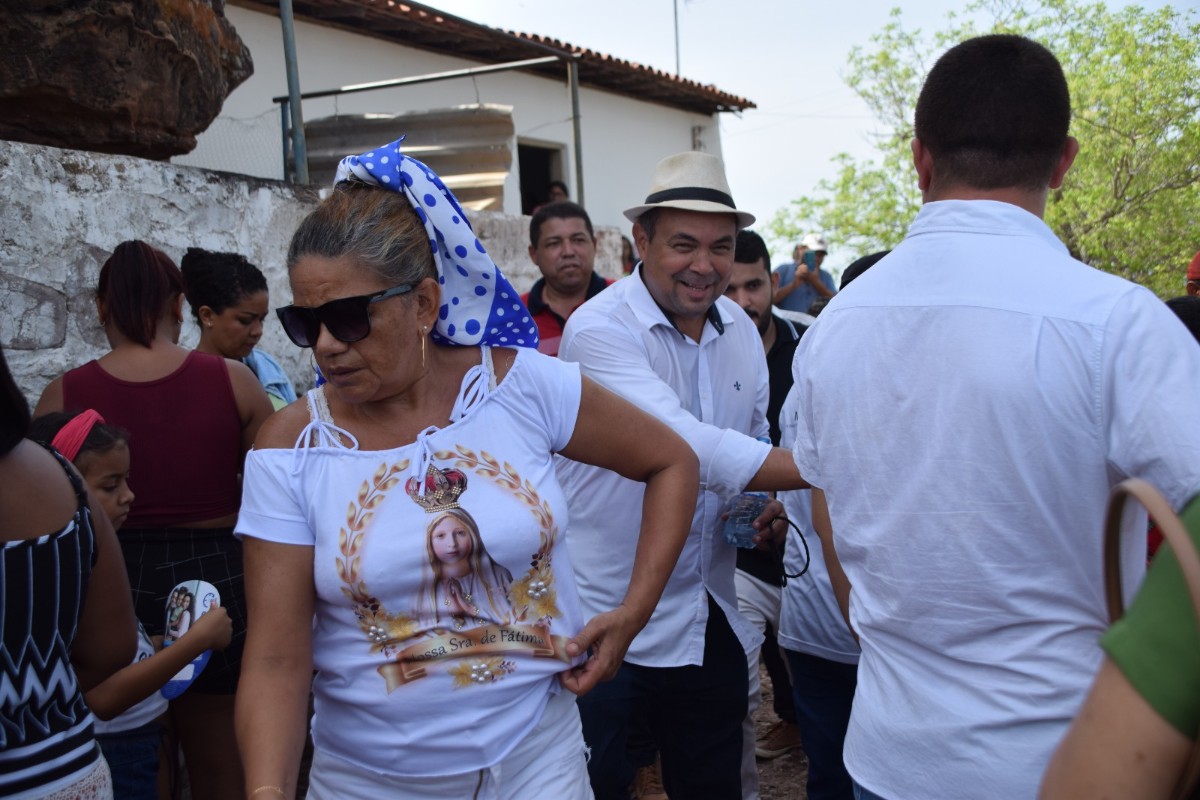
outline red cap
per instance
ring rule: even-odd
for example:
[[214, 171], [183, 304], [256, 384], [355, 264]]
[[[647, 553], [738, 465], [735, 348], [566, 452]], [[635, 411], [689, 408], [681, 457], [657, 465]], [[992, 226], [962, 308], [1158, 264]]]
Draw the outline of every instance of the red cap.
[[1197, 252], [1191, 261], [1188, 268], [1186, 277], [1187, 281], [1200, 281], [1200, 252]]

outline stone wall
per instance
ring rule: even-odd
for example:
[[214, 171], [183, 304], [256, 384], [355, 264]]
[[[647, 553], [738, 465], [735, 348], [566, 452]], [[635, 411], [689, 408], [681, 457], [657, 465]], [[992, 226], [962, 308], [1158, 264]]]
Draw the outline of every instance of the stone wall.
[[[290, 236], [304, 215], [319, 201], [316, 189], [146, 160], [0, 141], [0, 181], [4, 199], [0, 206], [0, 340], [17, 383], [34, 403], [46, 384], [61, 373], [107, 351], [107, 343], [96, 317], [93, 299], [100, 267], [118, 242], [142, 238], [178, 260], [189, 246], [243, 253], [267, 275], [273, 308], [291, 302], [283, 263]], [[528, 218], [477, 211], [471, 218], [479, 238], [518, 290], [526, 291], [539, 274], [528, 258]], [[308, 354], [293, 347], [272, 315], [260, 345], [283, 361], [300, 390], [312, 385]], [[600, 250], [596, 270], [610, 277], [619, 274], [620, 232], [613, 228], [597, 230]], [[182, 342], [193, 346], [199, 336], [189, 312]]]

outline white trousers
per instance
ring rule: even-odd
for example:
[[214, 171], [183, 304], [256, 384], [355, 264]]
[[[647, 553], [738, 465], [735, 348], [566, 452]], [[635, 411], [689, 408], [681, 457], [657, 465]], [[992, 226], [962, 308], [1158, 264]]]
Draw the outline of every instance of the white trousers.
[[549, 699], [539, 723], [511, 753], [495, 765], [484, 769], [442, 777], [416, 778], [374, 774], [318, 749], [314, 754], [307, 800], [377, 800], [382, 797], [397, 800], [523, 800], [542, 797], [569, 800], [592, 800], [580, 720], [573, 694], [564, 690]]
[[[783, 589], [770, 585], [738, 569], [734, 575], [739, 612], [745, 617], [762, 633], [768, 624], [778, 633]], [[759, 674], [760, 647], [756, 647], [747, 653], [747, 662], [749, 682], [747, 715], [743, 725], [742, 782], [744, 800], [759, 800], [759, 776], [755, 752], [756, 740], [753, 716], [761, 702], [761, 690]]]

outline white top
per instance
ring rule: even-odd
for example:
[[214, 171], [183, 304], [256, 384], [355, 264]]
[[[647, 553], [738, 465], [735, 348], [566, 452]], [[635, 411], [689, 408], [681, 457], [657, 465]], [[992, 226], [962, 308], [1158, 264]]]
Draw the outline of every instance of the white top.
[[[366, 451], [328, 420], [315, 419], [302, 433], [296, 449], [253, 450], [247, 457], [243, 502], [236, 533], [270, 541], [312, 547], [317, 598], [313, 648], [315, 670], [313, 738], [317, 747], [369, 771], [398, 776], [440, 776], [485, 768], [501, 760], [537, 724], [548, 697], [561, 689], [556, 674], [569, 666], [564, 644], [584, 623], [563, 538], [568, 526], [567, 505], [555, 476], [551, 454], [566, 445], [574, 432], [581, 392], [579, 368], [522, 348], [505, 380], [490, 390], [487, 369], [477, 366], [468, 373], [450, 426], [424, 430], [415, 443], [389, 450]], [[438, 494], [427, 466], [439, 469], [451, 485], [466, 484], [453, 511], [436, 510], [455, 501], [451, 493]], [[325, 417], [322, 389], [310, 391], [310, 409]]]
[[[1100, 531], [1109, 488], [1125, 476], [1140, 476], [1157, 485], [1177, 508], [1200, 489], [1200, 348], [1164, 305], [1147, 290], [1074, 261], [1042, 220], [1013, 205], [991, 201], [943, 201], [924, 205], [901, 245], [831, 301], [800, 342], [794, 366], [801, 407], [795, 455], [802, 474], [826, 491], [840, 559], [852, 585], [851, 616], [863, 649], [845, 754], [847, 769], [864, 788], [893, 800], [938, 797], [1034, 798], [1048, 758], [1077, 711], [1099, 664], [1098, 636], [1106, 628]], [[1125, 574], [1135, 580], [1143, 573], [1145, 538], [1129, 535]]]
[[[831, 584], [820, 541], [812, 524], [812, 492], [806, 489], [776, 493], [778, 498], [783, 503], [788, 519], [803, 532], [803, 542], [796, 530], [789, 526], [787, 543], [784, 555], [784, 570], [787, 575], [797, 575], [805, 568], [807, 547], [808, 570], [798, 577], [788, 578], [783, 589], [779, 628], [777, 639], [781, 646], [792, 651], [847, 664], [857, 664], [860, 650], [842, 614]], [[780, 413], [781, 446], [790, 449], [796, 440], [798, 397], [794, 387], [788, 393]]]
[[[153, 692], [143, 700], [111, 720], [104, 721], [97, 718], [95, 724], [96, 735], [124, 732], [134, 730], [155, 720], [168, 710], [168, 700], [159, 693], [160, 687], [154, 687]], [[137, 649], [132, 663], [136, 664], [154, 655], [155, 651], [153, 643], [141, 623], [137, 623], [138, 632]]]
[[[701, 486], [689, 537], [653, 616], [629, 648], [625, 661], [646, 666], [701, 665], [708, 608], [706, 593], [711, 594], [724, 611], [743, 646], [756, 647], [762, 636], [738, 614], [734, 584], [735, 549], [722, 538], [718, 518], [764, 462], [771, 446], [753, 438], [767, 435], [768, 374], [759, 332], [744, 311], [722, 296], [714, 307], [723, 333], [709, 320], [698, 343], [678, 332], [655, 303], [638, 269], [630, 278], [618, 281], [577, 309], [568, 320], [558, 358], [578, 363], [587, 376], [668, 424], [691, 445], [699, 457]], [[571, 545], [581, 600], [588, 615], [616, 606], [624, 596], [632, 570], [641, 517], [644, 486], [609, 471], [560, 459], [560, 476], [572, 511]]]

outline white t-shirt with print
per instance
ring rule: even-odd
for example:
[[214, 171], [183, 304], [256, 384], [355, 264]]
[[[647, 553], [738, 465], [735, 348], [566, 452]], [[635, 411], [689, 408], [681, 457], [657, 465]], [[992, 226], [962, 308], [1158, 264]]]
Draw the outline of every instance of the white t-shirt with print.
[[[581, 394], [579, 367], [521, 348], [506, 378], [446, 427], [425, 432], [414, 444], [383, 451], [361, 451], [327, 422], [313, 421], [300, 437], [314, 446], [252, 451], [247, 458], [243, 499], [236, 534], [313, 548], [317, 598], [313, 647], [315, 670], [314, 745], [365, 769], [397, 776], [440, 776], [480, 769], [498, 762], [535, 726], [550, 695], [561, 689], [556, 674], [570, 666], [564, 644], [584, 623], [563, 538], [567, 529], [567, 508], [551, 458], [573, 435]], [[433, 489], [437, 480], [466, 488], [458, 496]], [[455, 550], [433, 542], [440, 533], [459, 540]], [[419, 474], [427, 477], [425, 497], [419, 497]], [[320, 397], [318, 389], [310, 393], [310, 409]]]

